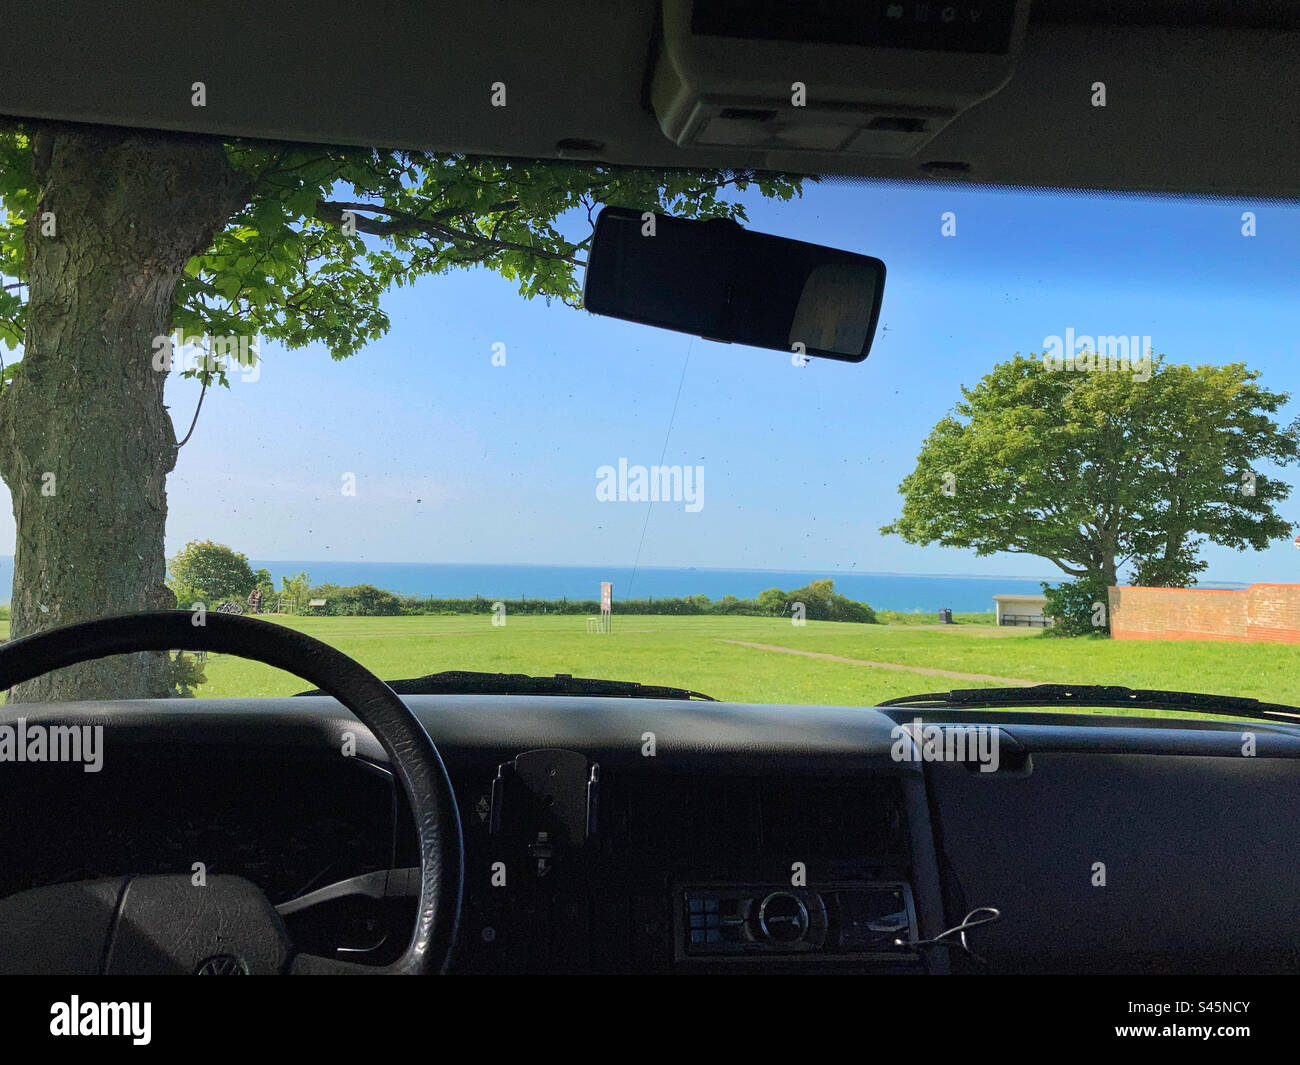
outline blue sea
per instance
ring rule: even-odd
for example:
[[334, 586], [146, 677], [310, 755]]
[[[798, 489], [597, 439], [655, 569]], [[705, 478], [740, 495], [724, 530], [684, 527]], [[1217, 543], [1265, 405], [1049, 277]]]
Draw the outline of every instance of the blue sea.
[[[618, 567], [497, 564], [404, 563], [324, 561], [276, 561], [251, 559], [252, 567], [269, 569], [277, 586], [281, 577], [306, 571], [314, 583], [369, 584], [405, 595], [453, 598], [480, 596], [492, 599], [599, 599], [600, 581], [612, 580], [615, 599], [681, 597], [702, 594], [716, 601], [728, 594], [750, 599], [769, 588], [795, 589], [815, 579], [833, 578], [837, 592], [881, 610], [933, 613], [945, 607], [959, 613], [993, 611], [993, 594], [1041, 593], [1041, 580], [1016, 577], [980, 577], [862, 573], [851, 571], [787, 571], [703, 568]], [[13, 574], [13, 557], [0, 556], [0, 604], [8, 603]], [[1244, 584], [1205, 584], [1201, 587], [1240, 587]], [[1054, 584], [1061, 578], [1047, 577]]]

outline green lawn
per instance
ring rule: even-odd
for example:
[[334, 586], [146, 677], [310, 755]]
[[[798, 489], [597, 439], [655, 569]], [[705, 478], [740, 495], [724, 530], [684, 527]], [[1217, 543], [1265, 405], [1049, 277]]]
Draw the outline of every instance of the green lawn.
[[[1197, 642], [1137, 642], [1044, 637], [1040, 631], [969, 623], [945, 627], [910, 624], [873, 626], [811, 621], [800, 628], [783, 619], [724, 617], [615, 616], [611, 634], [587, 634], [584, 616], [509, 617], [504, 627], [492, 627], [489, 615], [434, 617], [273, 619], [333, 644], [384, 678], [394, 679], [453, 669], [589, 676], [687, 687], [730, 701], [860, 705], [911, 693], [993, 685], [995, 681], [941, 676], [913, 671], [920, 668], [1039, 682], [1105, 683], [1240, 695], [1300, 705], [1300, 645]], [[310, 686], [295, 677], [263, 665], [225, 656], [212, 656], [206, 666], [207, 683], [198, 692], [199, 697], [284, 695]], [[889, 669], [748, 646], [744, 643], [911, 668]], [[0, 638], [8, 637], [8, 621], [0, 621]]]
[[[450, 669], [577, 675], [683, 686], [733, 701], [860, 705], [907, 693], [987, 686], [988, 682], [893, 670], [736, 645], [740, 641], [867, 661], [1045, 682], [1107, 683], [1213, 692], [1300, 704], [1300, 646], [1275, 644], [1144, 642], [1046, 638], [1037, 630], [968, 625], [934, 628], [814, 622], [796, 628], [788, 620], [738, 617], [616, 616], [609, 635], [587, 634], [584, 616], [512, 617], [500, 628], [484, 616], [367, 618], [302, 618], [283, 621], [341, 649], [384, 678], [401, 678]], [[256, 663], [216, 655], [205, 666], [208, 680], [199, 697], [289, 694], [307, 687], [299, 679]]]

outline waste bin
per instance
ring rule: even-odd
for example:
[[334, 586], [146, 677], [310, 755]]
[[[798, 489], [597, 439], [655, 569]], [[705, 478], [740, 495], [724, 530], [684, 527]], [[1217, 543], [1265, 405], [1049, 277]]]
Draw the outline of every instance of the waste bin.
[[946, 608], [939, 610], [939, 619], [942, 624], [953, 624], [952, 613], [951, 609]]

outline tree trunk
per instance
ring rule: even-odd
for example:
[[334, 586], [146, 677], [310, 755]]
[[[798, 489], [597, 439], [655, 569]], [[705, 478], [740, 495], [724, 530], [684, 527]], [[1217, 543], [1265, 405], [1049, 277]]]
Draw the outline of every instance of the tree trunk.
[[[175, 466], [176, 438], [162, 398], [166, 372], [154, 369], [153, 337], [169, 334], [175, 286], [187, 261], [208, 247], [215, 233], [246, 200], [249, 187], [231, 169], [219, 142], [174, 135], [52, 125], [38, 128], [32, 141], [39, 195], [36, 215], [25, 226], [28, 302], [23, 361], [0, 406], [0, 473], [10, 488], [17, 528], [11, 630], [15, 637], [90, 618], [173, 606], [174, 598], [165, 585], [166, 474]], [[172, 691], [166, 655], [146, 653], [79, 665], [13, 688], [9, 701], [164, 696]]]

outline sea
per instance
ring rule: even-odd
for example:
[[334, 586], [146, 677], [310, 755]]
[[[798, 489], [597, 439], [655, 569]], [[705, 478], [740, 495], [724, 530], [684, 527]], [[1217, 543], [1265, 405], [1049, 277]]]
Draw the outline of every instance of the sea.
[[[878, 573], [837, 570], [797, 571], [683, 567], [577, 566], [510, 564], [406, 563], [360, 561], [250, 560], [252, 567], [269, 569], [277, 586], [281, 578], [306, 571], [314, 584], [369, 584], [404, 595], [441, 598], [544, 599], [598, 600], [601, 581], [612, 581], [615, 599], [687, 597], [702, 594], [716, 601], [726, 595], [749, 599], [774, 586], [789, 591], [817, 579], [832, 578], [836, 591], [878, 609], [912, 613], [933, 613], [946, 608], [958, 613], [992, 612], [994, 594], [1040, 594], [1043, 580], [1057, 584], [1062, 578], [1049, 576], [1042, 578]], [[13, 573], [13, 557], [0, 555], [0, 606], [9, 602]], [[1242, 588], [1246, 584], [1205, 582], [1199, 587]]]

